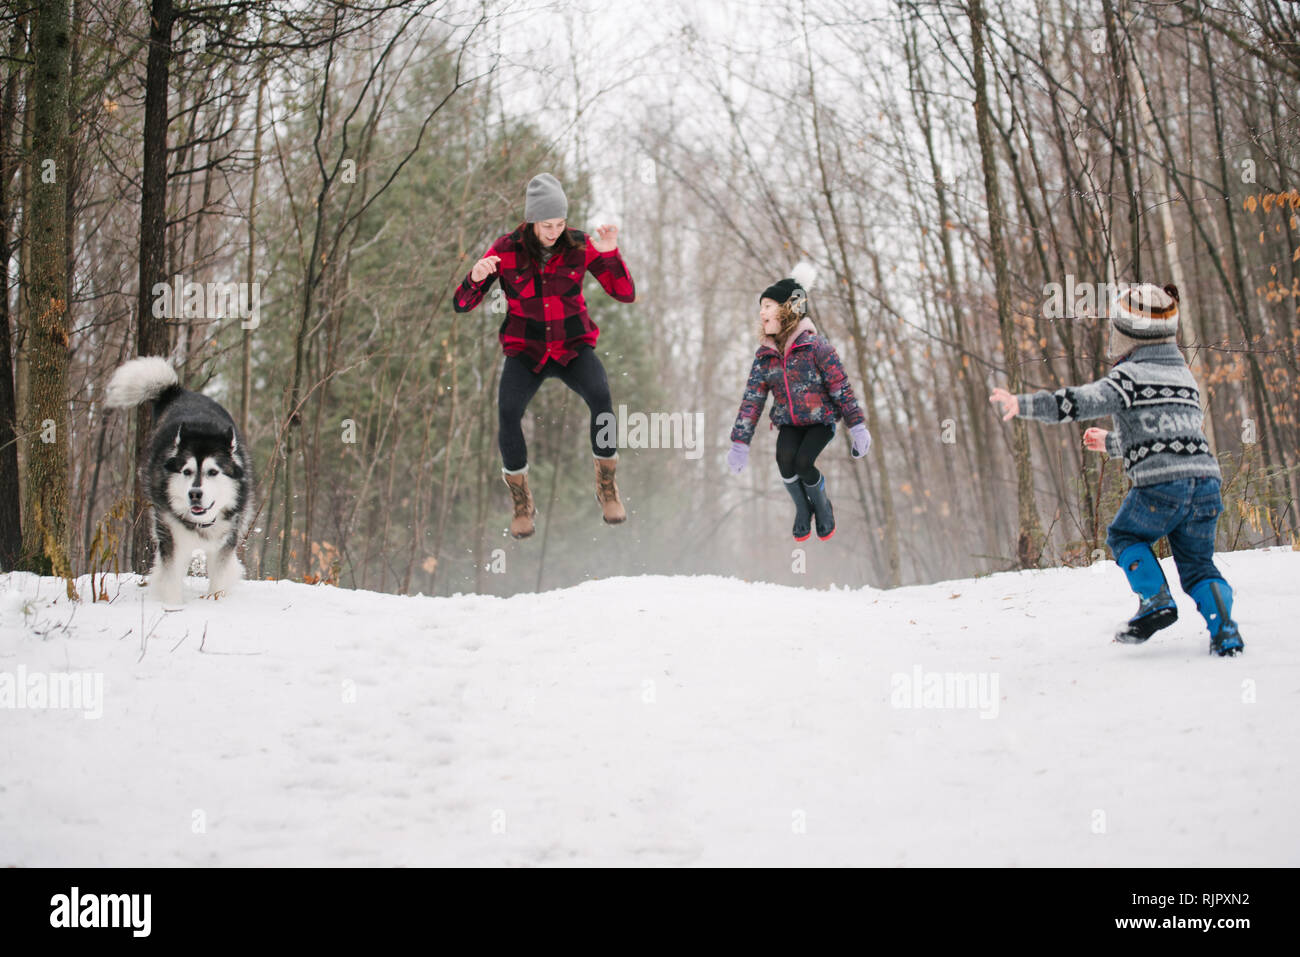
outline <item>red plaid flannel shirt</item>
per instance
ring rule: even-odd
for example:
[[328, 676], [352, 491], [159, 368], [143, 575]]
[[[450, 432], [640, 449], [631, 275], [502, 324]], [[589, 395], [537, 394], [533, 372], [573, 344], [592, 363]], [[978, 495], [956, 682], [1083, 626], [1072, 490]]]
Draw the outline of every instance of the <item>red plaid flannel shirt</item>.
[[597, 278], [605, 292], [618, 301], [629, 303], [635, 299], [634, 283], [617, 249], [606, 253], [598, 252], [587, 235], [578, 230], [568, 230], [577, 247], [556, 252], [540, 270], [530, 262], [523, 248], [520, 229], [495, 241], [484, 256], [500, 256], [497, 271], [478, 284], [468, 274], [455, 292], [453, 305], [456, 312], [466, 312], [478, 306], [495, 280], [499, 279], [506, 299], [506, 316], [498, 333], [505, 355], [521, 355], [533, 362], [536, 372], [552, 359], [566, 366], [577, 354], [578, 345], [596, 344], [600, 330], [589, 317], [582, 291], [583, 279], [588, 272]]

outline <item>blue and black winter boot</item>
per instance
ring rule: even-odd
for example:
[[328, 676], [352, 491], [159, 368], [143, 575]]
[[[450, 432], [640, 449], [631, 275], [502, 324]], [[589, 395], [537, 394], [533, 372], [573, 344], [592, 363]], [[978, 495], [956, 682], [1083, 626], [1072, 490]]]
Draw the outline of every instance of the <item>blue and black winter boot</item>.
[[1131, 587], [1141, 600], [1138, 611], [1115, 636], [1116, 641], [1129, 644], [1139, 644], [1146, 641], [1155, 632], [1172, 624], [1177, 620], [1177, 608], [1171, 596], [1166, 578], [1150, 546], [1146, 544], [1135, 544], [1127, 548], [1117, 556], [1117, 562], [1124, 571]]
[[812, 520], [811, 507], [805, 492], [803, 483], [797, 475], [787, 479], [783, 479], [783, 483], [794, 501], [796, 509], [796, 515], [792, 529], [792, 533], [795, 540], [801, 542], [805, 541], [810, 537]]
[[811, 486], [800, 482], [814, 513], [817, 533], [819, 539], [825, 541], [832, 537], [835, 531], [835, 521], [831, 505], [825, 491], [825, 475], [820, 475], [817, 484]]
[[1238, 627], [1231, 617], [1233, 594], [1231, 587], [1222, 579], [1209, 579], [1196, 584], [1189, 592], [1207, 623], [1210, 634], [1210, 653], [1220, 656], [1231, 656], [1244, 651], [1244, 642], [1239, 633]]

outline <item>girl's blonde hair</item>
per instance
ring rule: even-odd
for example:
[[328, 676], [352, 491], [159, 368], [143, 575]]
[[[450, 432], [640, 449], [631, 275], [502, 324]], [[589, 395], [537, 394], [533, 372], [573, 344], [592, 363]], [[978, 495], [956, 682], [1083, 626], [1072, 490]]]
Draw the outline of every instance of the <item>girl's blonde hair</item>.
[[[801, 319], [801, 315], [793, 310], [788, 303], [783, 303], [778, 308], [778, 317], [780, 321], [780, 326], [777, 333], [770, 336], [776, 343], [778, 352], [783, 353], [788, 340]], [[762, 330], [763, 322], [760, 318], [759, 325], [759, 333], [760, 341], [769, 335]]]

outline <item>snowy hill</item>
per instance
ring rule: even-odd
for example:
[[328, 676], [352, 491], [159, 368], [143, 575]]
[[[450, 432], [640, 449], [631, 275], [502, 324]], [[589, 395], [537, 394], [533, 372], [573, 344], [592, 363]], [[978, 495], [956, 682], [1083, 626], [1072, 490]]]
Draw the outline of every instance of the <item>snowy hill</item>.
[[[1297, 742], [1300, 738], [1300, 553], [1276, 549], [1222, 555], [1222, 567], [1236, 586], [1245, 657], [1209, 658], [1204, 626], [1189, 599], [1179, 593], [1180, 622], [1139, 648], [1109, 642], [1110, 629], [1135, 606], [1115, 566], [1019, 573], [905, 589], [816, 591], [718, 578], [626, 577], [516, 598], [408, 598], [284, 583], [250, 582], [222, 602], [195, 600], [166, 615], [127, 575], [108, 584], [113, 603], [70, 605], [59, 581], [18, 574], [0, 576], [0, 679], [10, 690], [0, 714], [0, 865], [427, 865], [431, 864], [1300, 865]], [[30, 707], [79, 690], [75, 708]], [[87, 674], [71, 689], [57, 686], [67, 672]]]

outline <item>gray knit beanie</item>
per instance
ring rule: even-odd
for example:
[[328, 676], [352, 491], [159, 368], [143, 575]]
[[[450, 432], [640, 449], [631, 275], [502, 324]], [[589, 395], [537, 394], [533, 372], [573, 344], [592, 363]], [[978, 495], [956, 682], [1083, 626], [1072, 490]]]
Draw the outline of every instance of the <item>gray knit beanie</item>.
[[550, 173], [541, 173], [532, 178], [527, 185], [524, 220], [531, 223], [555, 219], [567, 219], [567, 200], [560, 182]]

